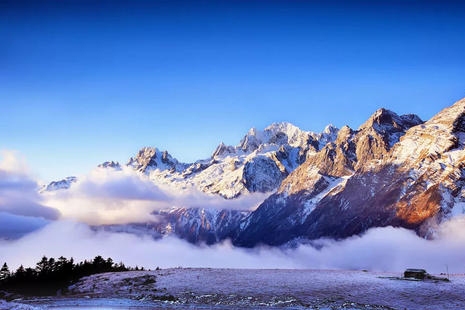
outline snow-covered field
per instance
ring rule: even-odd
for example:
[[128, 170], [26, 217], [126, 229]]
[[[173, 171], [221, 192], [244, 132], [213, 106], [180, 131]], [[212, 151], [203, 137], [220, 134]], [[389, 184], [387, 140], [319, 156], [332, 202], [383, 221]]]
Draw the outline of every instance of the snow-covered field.
[[[154, 271], [142, 271], [100, 274], [84, 278], [72, 287], [69, 296], [49, 299], [32, 299], [15, 302], [31, 305], [40, 309], [158, 309], [274, 309], [278, 308], [297, 309], [396, 309], [402, 310], [465, 309], [465, 275], [451, 275], [451, 283], [391, 280], [383, 277], [398, 276], [400, 274], [353, 271], [295, 270], [202, 269], [191, 269], [179, 268]], [[0, 309], [22, 309], [29, 310], [29, 308], [10, 305], [0, 303]]]

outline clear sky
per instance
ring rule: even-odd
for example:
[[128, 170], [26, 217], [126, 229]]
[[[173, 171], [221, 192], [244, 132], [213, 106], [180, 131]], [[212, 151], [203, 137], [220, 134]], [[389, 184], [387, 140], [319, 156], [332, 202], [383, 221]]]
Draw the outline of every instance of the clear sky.
[[250, 127], [264, 128], [272, 122], [288, 121], [306, 130], [320, 131], [329, 123], [357, 128], [378, 108], [383, 107], [402, 113], [416, 113], [425, 120], [465, 95], [465, 1], [391, 1], [343, 2], [321, 1], [149, 1], [145, 2], [85, 1], [0, 1], [0, 149], [12, 149], [20, 151], [40, 177], [46, 180], [83, 173], [106, 160], [125, 161], [141, 147], [150, 145], [165, 149], [184, 162], [208, 157], [219, 143], [236, 144]]

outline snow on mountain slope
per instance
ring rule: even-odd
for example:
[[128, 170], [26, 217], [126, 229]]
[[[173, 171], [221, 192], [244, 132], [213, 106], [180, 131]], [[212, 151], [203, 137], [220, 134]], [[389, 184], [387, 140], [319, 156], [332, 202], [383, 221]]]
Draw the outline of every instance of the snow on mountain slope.
[[[149, 225], [156, 236], [174, 234], [195, 243], [200, 242], [213, 243], [230, 237], [235, 245], [250, 247], [258, 244], [281, 245], [296, 239], [315, 239], [323, 237], [342, 238], [361, 233], [372, 227], [397, 226], [413, 229], [421, 236], [433, 238], [436, 225], [446, 219], [465, 212], [465, 98], [425, 122], [415, 115], [400, 115], [381, 108], [356, 130], [345, 126], [339, 130], [329, 125], [321, 134], [303, 131], [288, 123], [273, 124], [263, 130], [250, 129], [237, 146], [219, 145], [210, 158], [190, 164], [180, 163], [169, 154], [153, 148], [145, 148], [129, 161], [128, 166], [145, 175], [155, 184], [181, 192], [195, 190], [233, 200], [254, 192], [273, 193], [255, 210], [246, 212], [185, 206], [157, 212], [160, 222], [152, 224], [135, 224], [132, 229], [142, 231], [141, 225]], [[101, 167], [108, 169], [119, 169], [120, 164], [108, 162]]]
[[247, 218], [235, 242], [239, 245], [251, 246], [258, 243], [282, 244], [296, 238], [316, 239], [322, 237], [343, 238], [366, 231], [368, 228], [392, 225], [416, 230], [419, 235], [429, 238], [434, 237], [436, 226], [449, 217], [463, 214], [465, 202], [465, 98], [423, 123], [414, 115], [399, 116], [383, 109], [376, 112], [357, 132], [343, 127], [335, 143], [330, 143], [318, 153], [312, 156], [285, 179], [276, 193], [269, 198]]
[[[299, 166], [309, 156], [337, 138], [338, 129], [331, 125], [327, 126], [323, 132], [318, 134], [304, 131], [289, 123], [274, 123], [263, 130], [251, 129], [236, 146], [219, 145], [210, 158], [190, 164], [181, 163], [165, 151], [148, 147], [142, 148], [126, 165], [152, 181], [155, 185], [167, 190], [171, 193], [187, 194], [198, 191], [228, 199], [238, 198], [255, 192], [266, 193], [275, 191], [280, 185], [283, 179]], [[129, 231], [137, 234], [145, 231], [155, 237], [172, 234], [193, 242], [214, 242], [235, 236], [239, 225], [250, 212], [246, 211], [231, 210], [205, 206], [192, 202], [191, 206], [187, 205], [155, 212], [160, 222], [136, 223], [125, 225], [109, 225], [106, 229]], [[99, 169], [113, 169], [120, 170], [124, 167], [116, 162], [110, 161], [99, 165]], [[252, 205], [240, 208], [251, 209]]]
[[[353, 229], [349, 224], [365, 214], [351, 214], [351, 197], [338, 198], [350, 188], [350, 195], [358, 197], [359, 193], [363, 193], [362, 200], [374, 195], [380, 189], [375, 186], [370, 188], [368, 192], [350, 187], [351, 181], [355, 175], [372, 167], [376, 167], [386, 161], [389, 157], [392, 149], [409, 128], [423, 123], [417, 116], [409, 115], [400, 116], [388, 110], [380, 109], [373, 114], [358, 130], [353, 130], [346, 126], [339, 131], [336, 139], [317, 152], [308, 156], [306, 161], [291, 173], [281, 184], [276, 193], [271, 196], [248, 217], [241, 226], [241, 230], [234, 242], [239, 245], [252, 246], [258, 243], [266, 243], [272, 245], [278, 245], [302, 236], [310, 238], [348, 236], [352, 234], [361, 232], [366, 228], [362, 220], [360, 225]], [[332, 201], [331, 205], [323, 210], [322, 205], [326, 201]], [[345, 227], [344, 220], [348, 221], [349, 227]], [[362, 186], [372, 183], [367, 180]]]
[[166, 236], [173, 235], [195, 244], [203, 243], [212, 244], [228, 239], [234, 238], [239, 230], [239, 225], [251, 211], [247, 211], [223, 209], [224, 210], [201, 208], [192, 208], [172, 207], [174, 208], [153, 212], [157, 217], [158, 221], [154, 222], [140, 223], [135, 223], [123, 225], [107, 225], [94, 228], [108, 231], [130, 233], [138, 235], [150, 235], [156, 239]]
[[180, 163], [166, 151], [160, 151], [159, 149], [150, 147], [144, 147], [138, 152], [136, 156], [129, 159], [127, 166], [133, 167], [136, 170], [145, 173], [149, 173], [153, 170], [163, 171], [167, 170], [170, 172], [179, 172], [184, 170], [188, 165]]
[[331, 142], [336, 137], [337, 130], [334, 126], [328, 126], [323, 133], [319, 134], [303, 131], [289, 123], [275, 123], [261, 131], [252, 128], [244, 137], [237, 146], [226, 146], [220, 143], [210, 159], [196, 162], [182, 172], [175, 174], [170, 174], [158, 170], [149, 175], [154, 181], [178, 186], [184, 188], [193, 187], [207, 193], [218, 194], [226, 198], [234, 198], [242, 194], [252, 192], [270, 192], [276, 189], [284, 178], [301, 164], [309, 154], [317, 152], [321, 144]]
[[[144, 147], [126, 164], [139, 172], [146, 174], [155, 184], [169, 187], [179, 191], [188, 191], [194, 189], [210, 194], [217, 194], [228, 199], [235, 198], [243, 194], [255, 192], [271, 192], [277, 189], [284, 178], [301, 164], [311, 154], [317, 152], [320, 148], [336, 139], [338, 129], [331, 125], [327, 126], [323, 132], [318, 134], [312, 132], [304, 131], [289, 123], [275, 123], [261, 131], [254, 128], [250, 129], [237, 146], [227, 146], [222, 143], [218, 146], [210, 158], [197, 161], [191, 164], [181, 163], [170, 155], [167, 151], [161, 151], [156, 148]], [[120, 164], [116, 162], [106, 162], [98, 166], [104, 168], [120, 168]]]
[[425, 236], [433, 233], [435, 225], [444, 218], [448, 218], [459, 210], [461, 204], [465, 201], [463, 194], [465, 189], [465, 98], [445, 109], [421, 126], [415, 127], [408, 131], [401, 141], [392, 152], [391, 164], [399, 167], [398, 172], [404, 174], [405, 178], [397, 205], [396, 215], [410, 225], [419, 225], [419, 229]]
[[68, 189], [71, 185], [77, 181], [77, 178], [74, 176], [69, 176], [71, 177], [67, 177], [64, 179], [56, 181], [53, 181], [46, 185], [41, 188], [40, 188], [39, 192], [50, 191], [54, 191], [64, 189]]

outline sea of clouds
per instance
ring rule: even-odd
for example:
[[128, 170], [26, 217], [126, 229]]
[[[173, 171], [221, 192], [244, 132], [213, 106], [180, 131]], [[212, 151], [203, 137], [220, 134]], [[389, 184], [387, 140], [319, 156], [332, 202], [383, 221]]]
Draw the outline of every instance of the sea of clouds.
[[102, 255], [129, 265], [143, 266], [147, 268], [165, 267], [283, 268], [348, 269], [364, 269], [378, 271], [400, 271], [409, 267], [420, 267], [436, 273], [445, 272], [465, 273], [465, 218], [457, 217], [439, 226], [435, 240], [426, 240], [407, 229], [388, 227], [371, 229], [361, 236], [356, 236], [340, 241], [326, 239], [318, 240], [318, 249], [309, 245], [302, 245], [294, 249], [285, 250], [264, 246], [248, 249], [234, 247], [227, 241], [213, 246], [193, 245], [174, 237], [168, 237], [160, 240], [129, 234], [92, 230], [89, 225], [104, 224], [120, 224], [158, 219], [152, 214], [153, 210], [175, 206], [242, 209], [254, 209], [266, 196], [262, 194], [246, 196], [236, 200], [228, 200], [197, 192], [176, 192], [169, 189], [155, 186], [149, 179], [139, 175], [131, 169], [114, 170], [110, 169], [97, 169], [80, 178], [69, 190], [38, 194], [39, 182], [34, 179], [21, 156], [11, 151], [3, 151], [0, 166], [0, 263], [7, 262], [13, 269], [20, 265], [33, 266], [43, 255], [55, 257], [62, 256], [73, 257], [77, 260], [89, 259], [96, 255]]

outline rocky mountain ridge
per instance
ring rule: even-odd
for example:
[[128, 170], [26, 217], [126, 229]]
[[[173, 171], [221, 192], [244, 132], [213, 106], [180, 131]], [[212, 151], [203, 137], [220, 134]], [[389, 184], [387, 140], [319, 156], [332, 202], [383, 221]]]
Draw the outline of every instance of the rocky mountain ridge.
[[[407, 122], [398, 123], [398, 119], [406, 119], [384, 111], [377, 111], [368, 122], [369, 126], [362, 125], [356, 133], [349, 133], [348, 129], [340, 129], [350, 139], [342, 139], [338, 160], [332, 161], [326, 150], [310, 158], [286, 178], [276, 193], [270, 197], [246, 219], [247, 224], [235, 240], [237, 245], [248, 246], [263, 243], [274, 245], [286, 243], [295, 238], [317, 239], [322, 237], [343, 238], [361, 233], [372, 227], [392, 226], [408, 228], [427, 238], [434, 237], [435, 227], [444, 220], [452, 216], [464, 213], [464, 175], [465, 99], [440, 112], [429, 121], [422, 123], [416, 117], [408, 116]], [[339, 138], [335, 144], [338, 149]], [[325, 148], [334, 148], [331, 144]]]
[[[400, 116], [393, 112], [385, 109], [379, 109], [356, 131], [346, 126], [341, 129], [336, 140], [332, 143], [327, 144], [322, 150], [308, 157], [306, 161], [285, 179], [275, 194], [271, 195], [262, 205], [249, 216], [235, 241], [238, 245], [251, 246], [261, 242], [275, 245], [285, 243], [308, 232], [303, 231], [310, 226], [314, 226], [321, 222], [333, 221], [335, 226], [341, 226], [345, 223], [339, 221], [345, 212], [328, 208], [328, 213], [323, 212], [324, 221], [312, 218], [320, 211], [319, 204], [327, 198], [344, 191], [354, 175], [372, 165], [380, 165], [389, 155], [391, 150], [408, 129], [423, 122], [417, 117], [410, 115]], [[323, 236], [337, 237], [345, 237], [345, 227], [317, 228], [315, 234], [307, 237], [315, 239]], [[347, 233], [349, 235], [364, 231], [360, 231]], [[346, 207], [343, 200], [341, 210]]]
[[[126, 165], [141, 173], [147, 175], [154, 184], [168, 186], [180, 191], [194, 189], [210, 194], [216, 194], [228, 199], [236, 198], [241, 195], [256, 192], [270, 192], [276, 190], [283, 179], [303, 162], [309, 154], [315, 153], [322, 147], [336, 138], [338, 129], [331, 125], [327, 126], [323, 132], [319, 134], [302, 130], [289, 123], [274, 123], [261, 131], [254, 128], [250, 129], [237, 146], [227, 146], [222, 143], [217, 147], [210, 158], [197, 161], [191, 164], [179, 162], [166, 151], [162, 151], [154, 147], [144, 147], [135, 156], [130, 158]], [[112, 161], [101, 163], [100, 168], [107, 168], [120, 169], [122, 164]], [[48, 190], [60, 189], [51, 186]]]
[[160, 236], [174, 234], [193, 243], [205, 242], [210, 244], [229, 238], [235, 245], [249, 247], [259, 244], [284, 245], [298, 239], [343, 238], [361, 233], [372, 227], [392, 226], [408, 228], [427, 238], [434, 238], [435, 226], [447, 219], [465, 212], [465, 98], [425, 122], [415, 115], [400, 115], [381, 108], [356, 130], [345, 126], [338, 130], [330, 126], [321, 135], [303, 131], [288, 123], [274, 124], [261, 131], [252, 128], [236, 146], [220, 144], [209, 159], [191, 164], [181, 164], [166, 153], [151, 149], [143, 149], [128, 164], [148, 176], [156, 183], [169, 184], [182, 188], [195, 187], [209, 194], [216, 194], [229, 199], [255, 192], [270, 192], [270, 196], [255, 210], [245, 212], [196, 208], [177, 208], [156, 213], [160, 220], [149, 228]]

